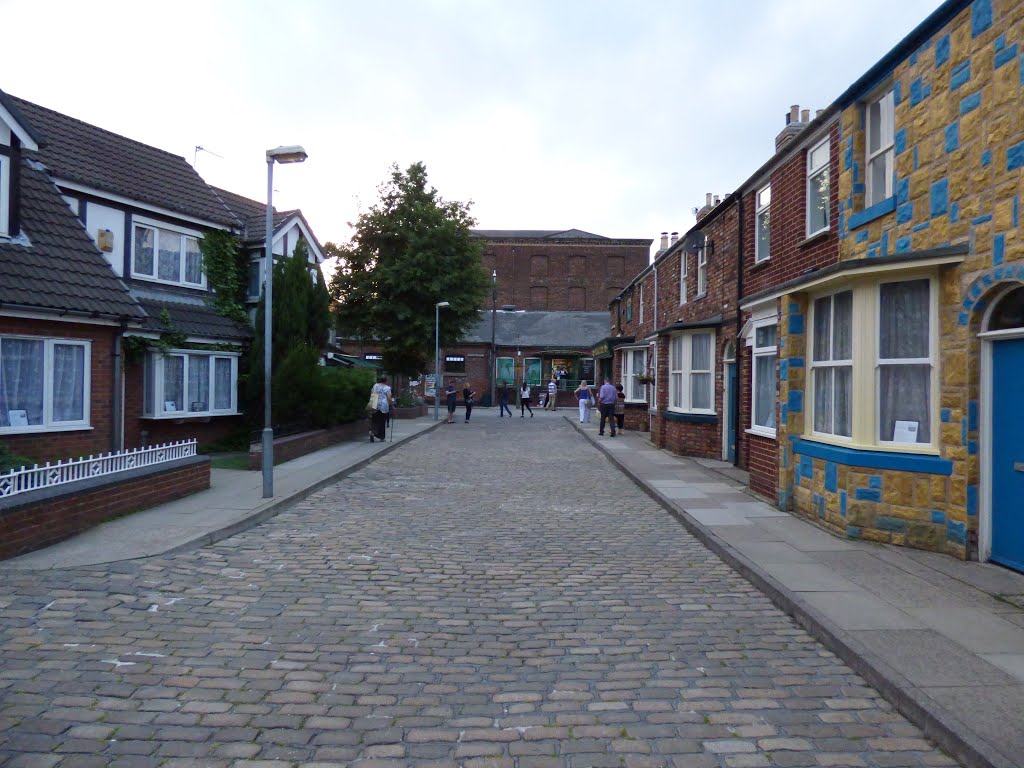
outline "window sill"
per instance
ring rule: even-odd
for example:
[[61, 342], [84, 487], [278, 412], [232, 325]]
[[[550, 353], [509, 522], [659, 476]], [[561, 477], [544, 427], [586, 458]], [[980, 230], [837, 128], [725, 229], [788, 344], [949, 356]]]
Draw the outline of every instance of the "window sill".
[[855, 229], [896, 210], [896, 200], [895, 196], [890, 196], [880, 202], [851, 215], [848, 220], [848, 228], [851, 232]]
[[832, 228], [828, 228], [810, 235], [802, 242], [798, 243], [797, 248], [803, 248], [812, 245], [825, 238], [830, 234]]
[[34, 425], [23, 427], [0, 427], [0, 435], [42, 434], [60, 432], [85, 431], [92, 431], [94, 428], [89, 424], [76, 424], [74, 425], [64, 425], [56, 426]]
[[777, 439], [777, 434], [776, 430], [772, 430], [765, 428], [759, 428], [755, 427], [744, 430], [748, 434], [775, 440]]
[[947, 476], [952, 474], [952, 461], [943, 458], [931, 449], [928, 453], [907, 451], [904, 447], [900, 450], [881, 450], [877, 447], [868, 448], [843, 446], [796, 437], [793, 441], [794, 453], [834, 462], [843, 465], [877, 469], [914, 472]]
[[670, 421], [686, 423], [709, 424], [714, 424], [718, 423], [718, 418], [717, 414], [711, 413], [685, 412], [675, 411], [664, 411], [661, 415], [666, 421]]
[[751, 271], [763, 268], [770, 263], [771, 259], [768, 257], [755, 262], [750, 268]]
[[135, 281], [139, 281], [161, 285], [171, 286], [193, 290], [204, 291], [208, 290], [208, 284], [196, 284], [184, 282], [165, 280], [148, 275], [135, 273], [131, 273], [131, 279]]
[[184, 421], [194, 419], [208, 419], [213, 417], [232, 416], [241, 415], [236, 411], [219, 411], [215, 412], [204, 412], [190, 413], [182, 412], [157, 415], [144, 415], [142, 418], [146, 420], [169, 420]]

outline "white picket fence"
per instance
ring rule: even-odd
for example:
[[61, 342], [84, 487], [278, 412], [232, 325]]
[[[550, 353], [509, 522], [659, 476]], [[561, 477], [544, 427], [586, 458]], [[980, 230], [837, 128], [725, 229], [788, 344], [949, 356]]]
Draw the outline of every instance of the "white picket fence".
[[21, 493], [60, 485], [86, 479], [110, 475], [136, 468], [151, 466], [197, 455], [197, 440], [193, 439], [61, 461], [12, 470], [0, 475], [0, 498], [10, 497]]

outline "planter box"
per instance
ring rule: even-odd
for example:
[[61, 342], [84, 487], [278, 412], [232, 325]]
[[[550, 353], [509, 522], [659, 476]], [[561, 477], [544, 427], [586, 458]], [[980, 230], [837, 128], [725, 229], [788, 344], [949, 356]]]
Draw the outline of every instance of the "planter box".
[[416, 418], [428, 415], [427, 404], [408, 407], [401, 407], [395, 406], [393, 409], [393, 417], [397, 419], [407, 419]]

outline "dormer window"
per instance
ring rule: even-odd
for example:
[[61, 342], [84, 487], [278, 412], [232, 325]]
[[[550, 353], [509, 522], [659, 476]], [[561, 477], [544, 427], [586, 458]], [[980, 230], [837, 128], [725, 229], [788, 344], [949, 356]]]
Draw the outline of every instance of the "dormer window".
[[5, 237], [11, 235], [10, 226], [10, 217], [11, 181], [11, 164], [10, 157], [4, 154], [0, 154], [0, 235]]
[[132, 255], [132, 277], [136, 278], [199, 288], [206, 288], [206, 278], [202, 268], [202, 256], [199, 246], [200, 233], [137, 219], [134, 225]]

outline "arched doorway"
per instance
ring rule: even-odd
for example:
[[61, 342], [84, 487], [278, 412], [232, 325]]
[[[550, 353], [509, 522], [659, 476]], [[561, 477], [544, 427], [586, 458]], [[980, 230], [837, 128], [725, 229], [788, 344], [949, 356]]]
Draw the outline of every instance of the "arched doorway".
[[982, 557], [1024, 572], [1024, 396], [1024, 285], [1015, 284], [994, 298], [983, 324], [982, 341], [982, 395], [984, 402], [983, 446], [981, 475], [983, 483], [979, 543]]

